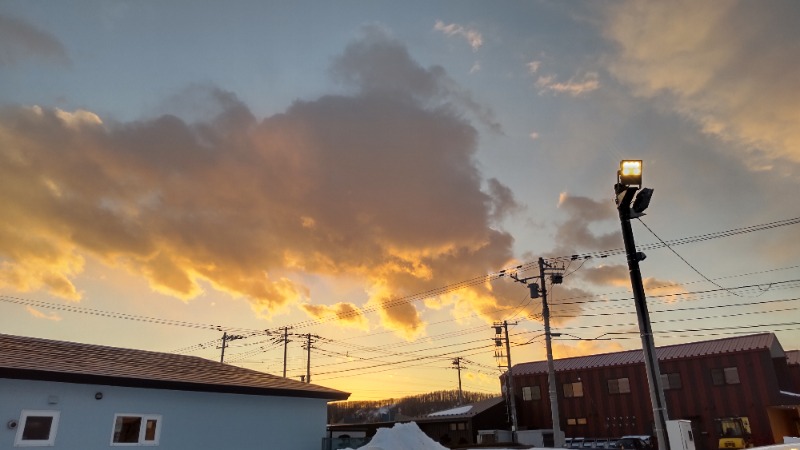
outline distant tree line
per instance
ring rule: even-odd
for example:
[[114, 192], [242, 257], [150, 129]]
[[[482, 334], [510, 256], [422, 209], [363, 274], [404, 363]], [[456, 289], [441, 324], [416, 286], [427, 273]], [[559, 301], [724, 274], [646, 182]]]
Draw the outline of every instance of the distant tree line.
[[[447, 390], [445, 391], [437, 391], [396, 399], [392, 398], [373, 401], [354, 401], [336, 402], [328, 404], [328, 424], [345, 423], [364, 423], [399, 420], [426, 415], [435, 412], [445, 410], [459, 406], [459, 396], [457, 390]], [[498, 394], [493, 394], [470, 392], [463, 392], [463, 404], [469, 404], [496, 397]]]

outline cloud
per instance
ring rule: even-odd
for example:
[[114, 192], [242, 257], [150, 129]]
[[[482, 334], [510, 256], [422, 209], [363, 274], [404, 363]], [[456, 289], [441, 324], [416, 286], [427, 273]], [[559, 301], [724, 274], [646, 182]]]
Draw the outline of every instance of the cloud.
[[567, 193], [562, 193], [559, 198], [558, 208], [567, 213], [568, 219], [559, 225], [555, 238], [556, 246], [553, 253], [560, 256], [575, 254], [581, 252], [607, 250], [622, 247], [622, 242], [621, 234], [617, 231], [598, 235], [589, 228], [594, 223], [608, 221], [617, 217], [615, 205], [612, 200], [600, 201], [580, 196], [572, 196]]
[[[484, 180], [476, 165], [478, 132], [464, 114], [482, 110], [439, 68], [424, 69], [412, 60], [403, 46], [377, 32], [351, 44], [334, 63], [332, 73], [354, 89], [352, 95], [327, 95], [313, 100], [298, 100], [282, 113], [258, 120], [235, 95], [210, 86], [187, 89], [179, 106], [202, 111], [190, 120], [168, 114], [132, 122], [106, 123], [89, 111], [68, 112], [41, 107], [10, 107], [0, 110], [0, 188], [4, 219], [0, 229], [1, 283], [19, 290], [45, 289], [57, 295], [78, 300], [81, 290], [72, 283], [83, 270], [83, 258], [89, 254], [111, 267], [123, 268], [147, 280], [153, 289], [188, 301], [209, 288], [249, 300], [255, 313], [267, 319], [299, 305], [313, 317], [337, 317], [348, 325], [361, 325], [356, 307], [376, 307], [384, 325], [407, 337], [423, 335], [425, 326], [418, 302], [397, 302], [407, 296], [497, 270], [511, 262], [512, 235], [497, 228], [497, 223], [517, 206], [510, 190], [497, 180]], [[303, 282], [308, 274], [359, 279], [370, 299], [362, 306], [345, 303], [329, 305]], [[506, 287], [477, 285], [445, 293], [455, 308], [473, 308], [489, 320], [498, 308], [512, 303]]]
[[448, 36], [457, 36], [466, 40], [474, 51], [477, 51], [483, 44], [483, 38], [481, 33], [474, 29], [468, 28], [454, 23], [450, 24], [445, 24], [442, 20], [437, 20], [434, 26], [434, 31], [439, 31]]
[[30, 315], [36, 318], [53, 321], [61, 321], [63, 318], [54, 313], [47, 314], [40, 311], [30, 306], [26, 306], [26, 309]]
[[[565, 94], [577, 97], [598, 89], [600, 85], [597, 72], [589, 72], [579, 76], [571, 77], [567, 82], [561, 82], [557, 80], [555, 75], [539, 76], [536, 82], [536, 87], [540, 89], [540, 94], [550, 92], [557, 94]], [[529, 64], [529, 71], [532, 69]]]
[[41, 30], [22, 20], [0, 14], [0, 67], [15, 65], [24, 60], [38, 58], [55, 64], [68, 65], [70, 61], [65, 48], [58, 39], [49, 33]]
[[339, 324], [363, 330], [368, 330], [368, 321], [365, 315], [355, 304], [343, 302], [339, 302], [333, 305], [321, 305], [303, 304], [299, 306], [312, 317], [319, 320], [329, 320], [333, 319], [337, 320]]
[[374, 26], [363, 27], [363, 37], [347, 46], [343, 54], [335, 59], [330, 71], [333, 78], [345, 86], [352, 87], [357, 93], [373, 95], [391, 96], [398, 100], [407, 101], [412, 100], [421, 105], [429, 104], [469, 111], [484, 125], [495, 133], [502, 133], [502, 127], [495, 119], [493, 111], [474, 100], [471, 93], [461, 88], [438, 64], [425, 69], [412, 59], [406, 47], [401, 43], [393, 39], [381, 28]]
[[[626, 265], [602, 265], [597, 267], [585, 269], [581, 271], [581, 275], [582, 279], [598, 286], [608, 286], [630, 288], [631, 284], [629, 270]], [[654, 277], [647, 277], [642, 280], [645, 291], [650, 295], [654, 295], [684, 293], [688, 292], [679, 283], [672, 281], [659, 279]]]
[[555, 358], [564, 358], [611, 353], [622, 351], [624, 350], [623, 346], [617, 342], [607, 341], [582, 340], [573, 345], [559, 342], [553, 343], [553, 354]]
[[794, 44], [800, 5], [791, 1], [774, 1], [768, 9], [757, 3], [732, 0], [721, 5], [682, 0], [679, 5], [625, 3], [609, 5], [605, 10], [603, 33], [618, 49], [606, 60], [611, 73], [634, 90], [636, 95], [659, 100], [669, 108], [695, 123], [699, 130], [738, 145], [732, 146], [739, 158], [747, 162], [752, 170], [768, 170], [782, 167], [781, 161], [800, 162], [800, 129], [796, 126], [798, 121], [797, 106], [800, 102], [796, 73], [800, 73], [800, 47]]
[[528, 68], [528, 73], [532, 75], [537, 73], [541, 65], [541, 61], [535, 60], [532, 61], [526, 64], [527, 70]]

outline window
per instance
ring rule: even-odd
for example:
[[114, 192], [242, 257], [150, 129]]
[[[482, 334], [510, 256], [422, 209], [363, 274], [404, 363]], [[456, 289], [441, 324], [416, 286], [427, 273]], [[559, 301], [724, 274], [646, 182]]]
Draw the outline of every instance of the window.
[[609, 394], [621, 394], [630, 393], [630, 387], [629, 380], [627, 377], [625, 378], [612, 379], [608, 380], [608, 388]]
[[160, 430], [161, 415], [156, 415], [116, 414], [114, 420], [114, 426], [111, 445], [158, 445]]
[[565, 398], [578, 397], [583, 397], [583, 393], [582, 382], [578, 381], [579, 382], [567, 383], [563, 384], [564, 396]]
[[739, 384], [740, 382], [738, 371], [738, 367], [729, 367], [724, 369], [724, 376], [726, 384]]
[[664, 390], [675, 389], [682, 389], [682, 383], [680, 373], [676, 372], [677, 373], [662, 374], [661, 377], [662, 382], [662, 386]]
[[739, 384], [740, 382], [738, 371], [738, 367], [728, 367], [723, 369], [712, 369], [711, 373], [712, 377], [712, 381], [715, 386], [730, 384]]
[[522, 388], [523, 401], [541, 400], [541, 391], [539, 386], [526, 386]]
[[567, 425], [586, 425], [588, 420], [584, 417], [581, 418], [567, 418]]
[[14, 445], [18, 447], [53, 446], [55, 439], [60, 413], [59, 411], [23, 410], [18, 424], [18, 428]]

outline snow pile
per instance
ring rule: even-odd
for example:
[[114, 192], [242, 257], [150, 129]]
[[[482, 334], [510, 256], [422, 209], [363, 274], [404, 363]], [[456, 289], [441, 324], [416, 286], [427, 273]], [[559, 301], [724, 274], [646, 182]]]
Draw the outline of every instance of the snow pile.
[[391, 428], [382, 428], [378, 429], [375, 435], [367, 445], [359, 448], [359, 450], [404, 450], [408, 449], [421, 450], [450, 450], [433, 440], [421, 431], [417, 424], [413, 422], [407, 423], [397, 423]]

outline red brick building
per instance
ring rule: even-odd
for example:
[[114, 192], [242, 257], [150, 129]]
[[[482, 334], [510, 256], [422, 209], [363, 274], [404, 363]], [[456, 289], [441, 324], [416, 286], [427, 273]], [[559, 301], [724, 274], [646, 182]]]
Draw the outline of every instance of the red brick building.
[[[715, 419], [727, 417], [747, 417], [751, 423], [753, 443], [758, 446], [782, 442], [783, 436], [800, 436], [800, 351], [784, 351], [774, 333], [766, 333], [739, 337], [660, 347], [656, 351], [662, 376], [669, 419], [691, 419], [697, 438], [697, 450], [717, 449]], [[620, 352], [554, 360], [561, 426], [567, 437], [612, 438], [627, 435], [653, 435], [653, 416], [642, 350]], [[546, 360], [515, 365], [512, 369], [519, 429], [552, 429], [548, 389]]]

